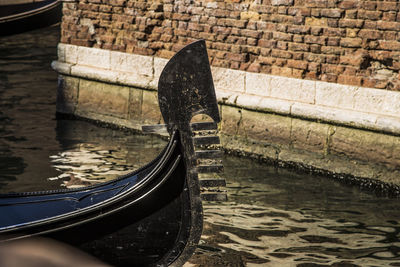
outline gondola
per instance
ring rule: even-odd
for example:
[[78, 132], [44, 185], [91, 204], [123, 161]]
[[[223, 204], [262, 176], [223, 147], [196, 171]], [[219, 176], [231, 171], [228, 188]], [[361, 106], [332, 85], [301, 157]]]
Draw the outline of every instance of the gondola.
[[62, 4], [60, 0], [5, 0], [0, 2], [0, 36], [1, 36], [19, 33], [35, 29], [51, 25], [61, 21], [62, 11]]
[[[201, 40], [184, 47], [166, 65], [159, 79], [158, 90], [159, 107], [166, 125], [144, 126], [145, 131], [155, 131], [165, 127], [170, 135], [168, 144], [158, 157], [140, 169], [111, 181], [96, 185], [77, 189], [65, 189], [52, 191], [13, 193], [0, 195], [0, 244], [38, 236], [55, 239], [76, 246], [106, 262], [115, 266], [181, 266], [193, 253], [202, 233], [202, 199], [211, 200], [222, 200], [227, 196], [219, 190], [225, 180], [213, 178], [199, 178], [199, 174], [209, 174], [223, 171], [219, 159], [221, 152], [213, 147], [220, 142], [216, 134], [217, 124], [220, 120], [205, 42]], [[191, 123], [192, 117], [198, 114], [208, 115], [213, 121], [205, 122]], [[211, 145], [211, 149], [204, 148]]]

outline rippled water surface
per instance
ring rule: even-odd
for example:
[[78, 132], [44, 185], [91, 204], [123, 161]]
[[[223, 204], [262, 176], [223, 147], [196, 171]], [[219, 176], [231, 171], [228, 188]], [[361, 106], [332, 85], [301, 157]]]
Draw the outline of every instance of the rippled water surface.
[[[226, 156], [224, 161], [229, 201], [224, 203], [204, 203], [205, 218], [203, 236], [196, 253], [185, 266], [400, 266], [400, 200], [380, 198], [325, 178], [297, 174], [257, 163], [249, 160]], [[165, 146], [165, 141], [156, 137], [133, 134], [129, 132], [104, 128], [83, 121], [55, 119], [55, 104], [57, 76], [50, 68], [50, 61], [56, 58], [56, 47], [59, 37], [59, 27], [51, 27], [41, 30], [0, 39], [0, 192], [41, 190], [65, 187], [78, 187], [110, 179], [143, 165], [154, 157]]]

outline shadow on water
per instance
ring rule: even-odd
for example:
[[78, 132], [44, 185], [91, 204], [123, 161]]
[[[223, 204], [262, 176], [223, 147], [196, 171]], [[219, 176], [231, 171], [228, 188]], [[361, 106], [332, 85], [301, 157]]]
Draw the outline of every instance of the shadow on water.
[[[256, 163], [250, 160], [226, 156], [224, 161], [229, 201], [224, 203], [204, 203], [205, 220], [202, 239], [195, 254], [186, 266], [400, 266], [400, 202], [396, 199], [380, 198], [322, 177], [302, 175]], [[57, 76], [50, 68], [50, 61], [56, 58], [56, 47], [59, 37], [58, 26], [18, 35], [0, 38], [0, 192], [40, 190], [83, 186], [114, 178], [140, 166], [151, 160], [165, 145], [165, 141], [153, 136], [135, 135], [129, 132], [102, 128], [85, 121], [67, 120], [56, 120], [55, 111]]]

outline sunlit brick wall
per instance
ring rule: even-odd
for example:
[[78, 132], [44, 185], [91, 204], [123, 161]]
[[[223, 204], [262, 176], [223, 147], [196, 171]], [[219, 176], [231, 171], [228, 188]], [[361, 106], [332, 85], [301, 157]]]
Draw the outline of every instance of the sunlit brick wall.
[[178, 1], [86, 0], [72, 1], [64, 1], [61, 43], [114, 50], [144, 55], [153, 55], [157, 57], [169, 58], [186, 44], [198, 39], [206, 39], [211, 65], [221, 67], [291, 77], [392, 90], [400, 90], [399, 72], [400, 64], [400, 5], [399, 1], [327, 0], [258, 0], [192, 1], [188, 0]]

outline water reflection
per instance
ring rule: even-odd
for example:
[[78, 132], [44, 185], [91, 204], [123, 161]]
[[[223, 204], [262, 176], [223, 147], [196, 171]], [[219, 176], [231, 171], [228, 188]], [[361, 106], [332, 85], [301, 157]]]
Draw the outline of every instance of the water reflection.
[[400, 258], [400, 249], [399, 200], [393, 199], [379, 198], [371, 194], [364, 193], [355, 188], [348, 187], [323, 177], [313, 177], [294, 173], [255, 163], [249, 160], [226, 157], [224, 162], [228, 184], [228, 195], [230, 202], [224, 203], [206, 203], [205, 208], [205, 219], [204, 232], [201, 243], [195, 255], [189, 262], [194, 266], [399, 266]]
[[61, 186], [72, 188], [85, 186], [114, 179], [141, 167], [152, 160], [162, 149], [167, 142], [154, 136], [146, 136], [125, 131], [102, 128], [88, 122], [73, 120], [58, 120], [56, 130], [56, 138], [59, 142], [62, 150], [48, 157], [52, 167], [60, 174], [56, 176], [48, 178], [49, 182], [59, 180]]

